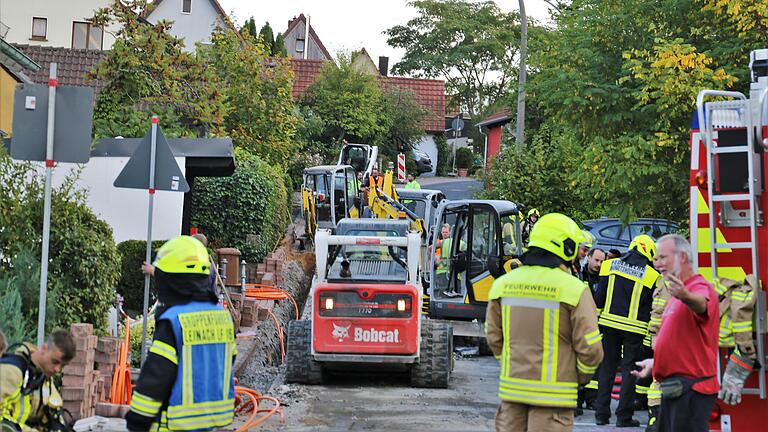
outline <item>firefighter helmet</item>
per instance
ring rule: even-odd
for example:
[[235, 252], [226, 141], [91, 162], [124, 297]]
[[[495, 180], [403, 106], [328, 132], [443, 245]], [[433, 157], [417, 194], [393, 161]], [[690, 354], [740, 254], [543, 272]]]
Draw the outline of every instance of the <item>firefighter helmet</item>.
[[532, 215], [536, 215], [534, 216], [539, 217], [541, 216], [539, 210], [535, 208], [531, 208], [527, 213], [527, 218], [529, 218], [529, 220]]
[[584, 246], [590, 249], [592, 248], [596, 240], [595, 236], [589, 231], [586, 230], [582, 230], [583, 238], [582, 242], [578, 245], [580, 246]]
[[575, 257], [577, 253], [577, 246], [584, 241], [584, 236], [578, 225], [570, 218], [562, 214], [556, 213], [549, 213], [541, 217], [533, 227], [530, 236], [529, 247], [538, 247], [554, 254], [566, 261], [572, 261]]
[[644, 256], [650, 261], [654, 261], [653, 260], [656, 254], [656, 248], [655, 241], [649, 236], [645, 234], [642, 234], [635, 237], [629, 245], [629, 249], [632, 250], [632, 249], [636, 250]]
[[166, 242], [159, 250], [156, 258], [154, 262], [154, 266], [166, 273], [202, 274], [207, 276], [210, 272], [210, 265], [208, 252], [201, 242], [194, 238], [189, 236], [178, 236]]

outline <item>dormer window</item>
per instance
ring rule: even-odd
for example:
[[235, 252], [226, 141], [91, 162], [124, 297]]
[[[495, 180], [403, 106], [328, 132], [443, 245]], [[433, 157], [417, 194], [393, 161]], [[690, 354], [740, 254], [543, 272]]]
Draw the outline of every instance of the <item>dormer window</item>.
[[296, 42], [296, 52], [304, 52], [305, 48], [305, 40], [303, 39], [297, 39]]
[[192, 0], [182, 0], [182, 13], [188, 14], [191, 13], [191, 6]]

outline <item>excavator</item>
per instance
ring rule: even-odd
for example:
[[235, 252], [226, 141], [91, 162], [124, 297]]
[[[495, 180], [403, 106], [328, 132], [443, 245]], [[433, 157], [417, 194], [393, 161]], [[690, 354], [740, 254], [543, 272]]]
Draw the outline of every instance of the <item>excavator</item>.
[[318, 229], [327, 229], [333, 232], [341, 218], [359, 218], [360, 201], [357, 178], [354, 168], [349, 165], [324, 165], [306, 168], [303, 174], [302, 197], [302, 207], [305, 224], [305, 232], [300, 241], [313, 241]]

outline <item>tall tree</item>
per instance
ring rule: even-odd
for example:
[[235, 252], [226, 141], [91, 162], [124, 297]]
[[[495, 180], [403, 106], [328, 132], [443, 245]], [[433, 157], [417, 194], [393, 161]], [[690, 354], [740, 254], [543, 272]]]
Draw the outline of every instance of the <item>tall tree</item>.
[[275, 56], [287, 57], [287, 51], [285, 45], [285, 41], [282, 33], [278, 33], [275, 39], [275, 42], [272, 51], [272, 55]]
[[243, 25], [240, 30], [241, 34], [246, 33], [255, 41], [258, 35], [256, 24], [253, 16], [251, 16]]
[[259, 36], [265, 48], [266, 52], [270, 55], [274, 54], [275, 46], [275, 42], [272, 28], [268, 22], [266, 22], [259, 32]]
[[447, 91], [458, 101], [462, 109], [474, 115], [509, 91], [510, 84], [515, 81], [517, 70], [513, 65], [518, 54], [519, 29], [517, 13], [503, 13], [493, 1], [485, 1], [476, 3], [462, 0], [418, 0], [408, 3], [417, 10], [418, 16], [404, 25], [397, 25], [385, 31], [389, 46], [406, 49], [405, 55], [393, 68], [394, 73], [409, 74], [419, 77], [442, 78], [447, 81]]

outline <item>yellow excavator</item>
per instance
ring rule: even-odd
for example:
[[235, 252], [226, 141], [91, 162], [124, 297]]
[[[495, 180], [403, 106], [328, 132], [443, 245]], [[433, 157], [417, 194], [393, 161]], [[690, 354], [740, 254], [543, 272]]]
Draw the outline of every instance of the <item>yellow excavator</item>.
[[367, 194], [367, 205], [370, 210], [372, 217], [382, 219], [408, 219], [411, 223], [411, 229], [420, 233], [425, 240], [427, 234], [427, 230], [424, 221], [415, 213], [400, 202], [397, 191], [394, 185], [392, 171], [388, 171], [384, 174], [381, 186], [369, 187]]
[[328, 229], [334, 232], [339, 221], [344, 218], [359, 218], [360, 201], [357, 178], [354, 168], [349, 165], [324, 165], [306, 168], [303, 174], [302, 197], [302, 208], [305, 221], [305, 233], [299, 240], [312, 242], [318, 229]]

